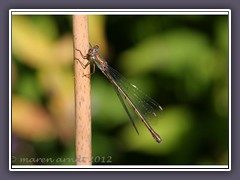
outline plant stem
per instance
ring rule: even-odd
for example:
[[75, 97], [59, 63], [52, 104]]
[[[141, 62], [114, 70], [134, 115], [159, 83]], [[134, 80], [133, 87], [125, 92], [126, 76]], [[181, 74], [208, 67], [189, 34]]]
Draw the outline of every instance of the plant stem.
[[[84, 69], [81, 65], [78, 60], [74, 59], [75, 75], [75, 107], [76, 129], [76, 165], [91, 165], [91, 121], [90, 86], [90, 65]], [[78, 58], [83, 64], [87, 64], [87, 60], [82, 58], [79, 52], [75, 50], [75, 49], [79, 49], [85, 55], [87, 52], [89, 47], [88, 30], [88, 19], [87, 15], [73, 15], [73, 29], [74, 45], [74, 50], [75, 58]]]

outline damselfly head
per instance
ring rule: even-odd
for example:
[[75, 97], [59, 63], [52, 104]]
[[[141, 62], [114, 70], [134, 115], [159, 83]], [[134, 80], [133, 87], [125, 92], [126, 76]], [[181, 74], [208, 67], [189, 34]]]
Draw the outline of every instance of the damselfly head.
[[94, 55], [94, 54], [98, 53], [99, 46], [98, 45], [94, 45], [92, 48], [92, 45], [88, 51], [89, 56], [90, 55]]
[[98, 45], [94, 45], [93, 49], [97, 52], [99, 48], [99, 46]]

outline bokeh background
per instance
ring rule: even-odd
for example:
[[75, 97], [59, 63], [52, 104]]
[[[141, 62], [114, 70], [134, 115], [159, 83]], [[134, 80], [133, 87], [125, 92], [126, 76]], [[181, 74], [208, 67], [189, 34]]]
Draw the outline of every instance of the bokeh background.
[[[100, 45], [100, 53], [106, 58], [110, 65], [119, 71], [131, 82], [159, 103], [164, 109], [156, 121], [150, 122], [153, 127], [163, 139], [162, 143], [157, 144], [141, 121], [135, 115], [134, 119], [141, 135], [137, 135], [112, 86], [98, 69], [91, 79], [92, 113], [92, 138], [93, 164], [110, 165], [228, 165], [228, 140], [229, 136], [228, 101], [228, 16], [186, 15], [177, 16], [173, 15], [164, 16], [140, 15], [135, 16], [121, 15], [96, 16], [90, 15], [89, 22], [90, 43]], [[56, 15], [29, 15], [25, 16], [13, 15], [12, 20], [12, 146], [13, 164], [74, 164], [75, 155], [74, 82], [74, 53], [72, 31], [72, 16]], [[38, 158], [53, 158], [54, 162], [41, 162]], [[29, 158], [25, 162], [20, 158]], [[112, 162], [106, 162], [110, 157]]]

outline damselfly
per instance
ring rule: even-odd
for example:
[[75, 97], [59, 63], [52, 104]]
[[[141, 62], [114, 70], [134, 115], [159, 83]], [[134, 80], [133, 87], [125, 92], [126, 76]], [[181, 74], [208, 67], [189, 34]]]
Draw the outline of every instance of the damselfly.
[[122, 104], [132, 123], [137, 133], [139, 134], [139, 133], [131, 115], [125, 103], [124, 104], [124, 99], [125, 99], [145, 125], [148, 129], [154, 138], [159, 144], [162, 140], [158, 134], [153, 130], [149, 123], [147, 119], [153, 118], [157, 118], [157, 112], [161, 110], [162, 110], [161, 106], [155, 101], [149, 97], [140, 90], [134, 85], [126, 81], [124, 77], [118, 72], [116, 70], [109, 66], [107, 62], [98, 52], [99, 46], [96, 45], [92, 47], [90, 44], [90, 49], [89, 49], [87, 54], [85, 55], [78, 49], [75, 50], [79, 51], [83, 59], [87, 59], [89, 61], [85, 64], [83, 64], [79, 59], [75, 58], [77, 60], [78, 60], [84, 69], [91, 63], [93, 63], [93, 74], [95, 70], [95, 64], [109, 80], [113, 85], [116, 92]]

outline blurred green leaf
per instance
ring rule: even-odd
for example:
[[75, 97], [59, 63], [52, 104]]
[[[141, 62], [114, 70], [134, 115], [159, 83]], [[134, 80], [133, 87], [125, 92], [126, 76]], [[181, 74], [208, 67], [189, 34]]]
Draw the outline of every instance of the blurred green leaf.
[[221, 49], [225, 51], [223, 52], [227, 54], [225, 55], [228, 55], [228, 50], [229, 46], [228, 42], [229, 38], [229, 33], [228, 24], [229, 22], [227, 17], [222, 17], [216, 22], [215, 27], [216, 41]]
[[28, 75], [23, 75], [19, 81], [18, 80], [18, 85], [17, 92], [21, 95], [28, 99], [36, 102], [40, 102], [40, 98], [42, 94], [41, 88], [40, 87], [37, 81], [36, 82], [36, 77]]

